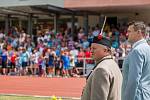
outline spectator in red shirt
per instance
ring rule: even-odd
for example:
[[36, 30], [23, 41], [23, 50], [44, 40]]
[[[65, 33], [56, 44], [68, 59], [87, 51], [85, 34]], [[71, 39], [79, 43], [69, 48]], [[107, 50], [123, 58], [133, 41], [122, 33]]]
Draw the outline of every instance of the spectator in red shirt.
[[16, 72], [16, 60], [17, 56], [15, 51], [14, 51], [11, 57], [11, 67], [14, 72]]
[[91, 54], [90, 48], [87, 48], [85, 52], [86, 62], [86, 63], [91, 64], [93, 63], [92, 56], [92, 52]]

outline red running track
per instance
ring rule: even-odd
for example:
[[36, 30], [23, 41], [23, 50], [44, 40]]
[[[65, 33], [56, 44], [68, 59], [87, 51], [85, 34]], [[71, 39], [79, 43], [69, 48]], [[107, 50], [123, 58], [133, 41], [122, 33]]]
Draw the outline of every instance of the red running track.
[[51, 96], [53, 95], [61, 97], [75, 97], [79, 98], [81, 96], [82, 90], [85, 84], [85, 78], [47, 78], [37, 77], [19, 76], [0, 76], [0, 94], [13, 94], [26, 95], [30, 95], [47, 96]]

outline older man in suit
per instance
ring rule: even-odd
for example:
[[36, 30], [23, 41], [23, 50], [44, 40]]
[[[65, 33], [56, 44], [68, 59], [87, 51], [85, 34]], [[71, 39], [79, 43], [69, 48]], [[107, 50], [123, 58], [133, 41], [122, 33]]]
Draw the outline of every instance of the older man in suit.
[[122, 100], [150, 100], [150, 47], [147, 42], [144, 38], [145, 28], [145, 24], [142, 22], [133, 22], [131, 23], [130, 23], [127, 31], [129, 35], [128, 40], [132, 45], [132, 49], [129, 53], [127, 57], [125, 59], [123, 65], [123, 77], [122, 94]]
[[113, 60], [111, 56], [111, 52], [110, 47], [111, 49], [111, 44], [109, 40], [106, 38], [100, 36], [98, 37], [94, 37], [93, 42], [91, 45], [91, 49], [93, 57], [94, 58], [96, 62], [96, 66], [93, 69], [93, 70], [87, 78], [87, 82], [85, 87], [83, 91], [83, 93], [81, 97], [81, 100], [121, 100], [121, 92], [122, 76], [119, 68], [115, 61]]

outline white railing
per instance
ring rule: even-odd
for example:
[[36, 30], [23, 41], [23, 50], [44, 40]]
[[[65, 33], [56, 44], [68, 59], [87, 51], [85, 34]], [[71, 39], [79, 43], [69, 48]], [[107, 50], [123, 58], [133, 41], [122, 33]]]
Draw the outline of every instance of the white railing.
[[[82, 57], [79, 57], [76, 59], [84, 61], [83, 62], [83, 66], [79, 66], [81, 67], [77, 68], [83, 71], [83, 76], [85, 76], [89, 73], [86, 72], [86, 70], [91, 71], [95, 64], [94, 63], [92, 67], [91, 65], [92, 68], [88, 67], [88, 69], [86, 65], [87, 65], [86, 60], [93, 60], [92, 58], [88, 58], [84, 57], [80, 58]], [[124, 60], [125, 57], [119, 57], [118, 59], [118, 57], [114, 59], [118, 64], [119, 66], [119, 60]], [[122, 68], [119, 69], [122, 70]], [[94, 61], [94, 62], [95, 62], [96, 61]]]
[[[81, 60], [83, 60], [83, 66], [80, 67], [84, 67], [81, 69], [83, 69], [83, 73], [84, 77], [86, 74], [86, 70], [89, 70], [89, 68], [86, 68], [86, 63], [87, 65], [86, 60], [94, 60], [92, 58], [88, 58], [84, 57], [83, 58], [79, 57], [76, 59]], [[94, 65], [93, 66], [94, 68]]]

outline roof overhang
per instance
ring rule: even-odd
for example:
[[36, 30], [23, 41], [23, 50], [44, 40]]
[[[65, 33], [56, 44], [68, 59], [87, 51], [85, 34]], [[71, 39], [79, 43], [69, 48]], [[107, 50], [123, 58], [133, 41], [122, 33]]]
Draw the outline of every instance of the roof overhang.
[[0, 2], [0, 7], [9, 7], [24, 6], [28, 6], [43, 5], [47, 5], [47, 4], [55, 6], [64, 8], [64, 0], [0, 0], [1, 4]]
[[42, 16], [40, 17], [45, 16], [52, 17], [56, 15], [56, 14], [61, 15], [70, 15], [74, 13], [73, 11], [65, 8], [57, 7], [52, 5], [46, 4], [47, 5], [42, 5], [26, 6], [20, 6], [4, 7], [0, 7], [0, 15], [1, 13], [0, 17], [2, 15], [12, 15], [27, 16], [32, 15], [33, 17], [36, 16]]
[[61, 12], [66, 13], [67, 10], [63, 10], [64, 6], [64, 0], [1, 0], [0, 7], [0, 14], [1, 14], [0, 16], [14, 15], [21, 16], [27, 16], [31, 15], [36, 16], [44, 16], [46, 15], [51, 17], [52, 15], [53, 17], [52, 13], [59, 13]]

